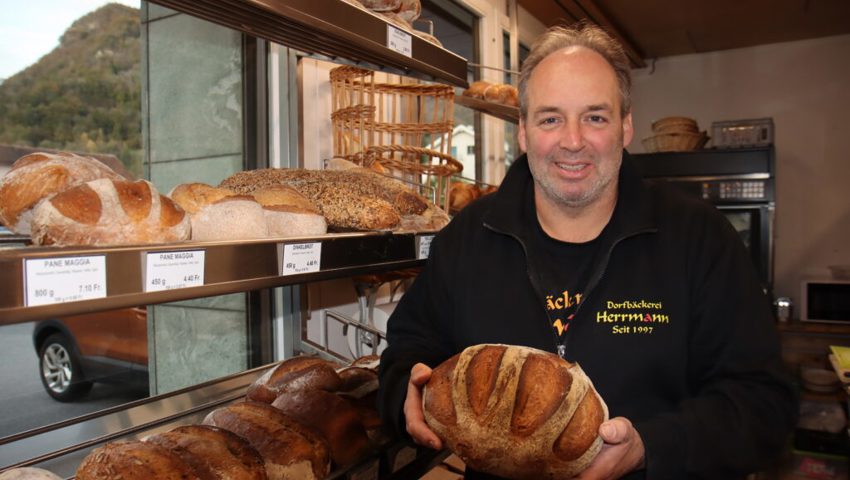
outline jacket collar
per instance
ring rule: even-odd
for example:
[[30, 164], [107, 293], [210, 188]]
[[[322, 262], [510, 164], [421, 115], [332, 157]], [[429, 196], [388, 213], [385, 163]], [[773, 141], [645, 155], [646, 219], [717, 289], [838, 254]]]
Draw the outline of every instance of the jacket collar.
[[[621, 169], [618, 178], [618, 199], [609, 226], [613, 234], [611, 238], [616, 240], [639, 232], [656, 229], [649, 192], [644, 181], [637, 171], [628, 153], [624, 149]], [[484, 215], [483, 220], [485, 226], [501, 232], [511, 234], [519, 238], [525, 238], [529, 219], [524, 218], [523, 200], [529, 189], [533, 189], [533, 181], [528, 164], [527, 156], [523, 154], [513, 163], [496, 193], [490, 208]]]

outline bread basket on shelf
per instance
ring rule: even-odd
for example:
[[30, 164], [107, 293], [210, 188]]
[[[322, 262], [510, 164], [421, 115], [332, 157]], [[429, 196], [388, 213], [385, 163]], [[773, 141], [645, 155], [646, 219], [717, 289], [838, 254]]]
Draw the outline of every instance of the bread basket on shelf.
[[691, 118], [675, 116], [676, 117], [666, 117], [653, 122], [652, 126], [653, 136], [642, 139], [642, 143], [647, 153], [664, 152], [689, 151], [702, 148], [709, 139], [705, 131], [700, 132], [697, 122]]
[[341, 66], [331, 70], [333, 143], [334, 155], [364, 166], [372, 166], [377, 162], [388, 174], [418, 185], [423, 196], [433, 191], [433, 202], [447, 212], [449, 177], [462, 171], [462, 164], [450, 155], [453, 128], [454, 88], [444, 85], [376, 82], [372, 71], [349, 66]]

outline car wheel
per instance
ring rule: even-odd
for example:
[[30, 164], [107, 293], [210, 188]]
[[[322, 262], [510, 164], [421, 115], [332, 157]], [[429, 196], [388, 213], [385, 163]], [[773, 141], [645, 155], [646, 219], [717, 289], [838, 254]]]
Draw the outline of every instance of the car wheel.
[[54, 333], [48, 337], [42, 345], [39, 352], [41, 380], [48, 394], [58, 401], [71, 401], [80, 398], [89, 392], [93, 384], [83, 378], [80, 362], [68, 337], [60, 333]]

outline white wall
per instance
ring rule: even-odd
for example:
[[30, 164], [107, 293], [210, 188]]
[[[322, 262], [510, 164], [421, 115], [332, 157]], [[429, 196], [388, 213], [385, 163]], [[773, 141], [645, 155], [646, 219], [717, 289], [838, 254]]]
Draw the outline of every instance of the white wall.
[[654, 66], [634, 71], [633, 102], [635, 138], [629, 151], [644, 152], [639, 140], [650, 135], [652, 121], [665, 116], [690, 116], [698, 121], [702, 129], [710, 130], [713, 121], [766, 117], [773, 117], [775, 129], [777, 191], [776, 206], [775, 296], [789, 296], [798, 303], [800, 279], [804, 276], [828, 276], [827, 264], [850, 264], [850, 156], [847, 142], [850, 136], [850, 35], [832, 37], [702, 54], [677, 56], [658, 60]]

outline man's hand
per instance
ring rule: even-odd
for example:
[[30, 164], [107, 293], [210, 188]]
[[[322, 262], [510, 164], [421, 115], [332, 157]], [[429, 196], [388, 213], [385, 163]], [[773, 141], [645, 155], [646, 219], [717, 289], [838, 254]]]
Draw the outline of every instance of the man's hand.
[[644, 446], [639, 434], [628, 419], [620, 416], [603, 423], [600, 427], [599, 433], [604, 442], [601, 450], [589, 467], [576, 478], [580, 479], [617, 479], [632, 471], [644, 468]]
[[406, 429], [413, 439], [415, 443], [438, 450], [442, 448], [441, 441], [437, 436], [427, 425], [424, 420], [424, 416], [422, 408], [422, 388], [431, 377], [432, 369], [426, 365], [418, 362], [411, 370], [411, 374], [404, 406], [404, 413], [406, 421]]

